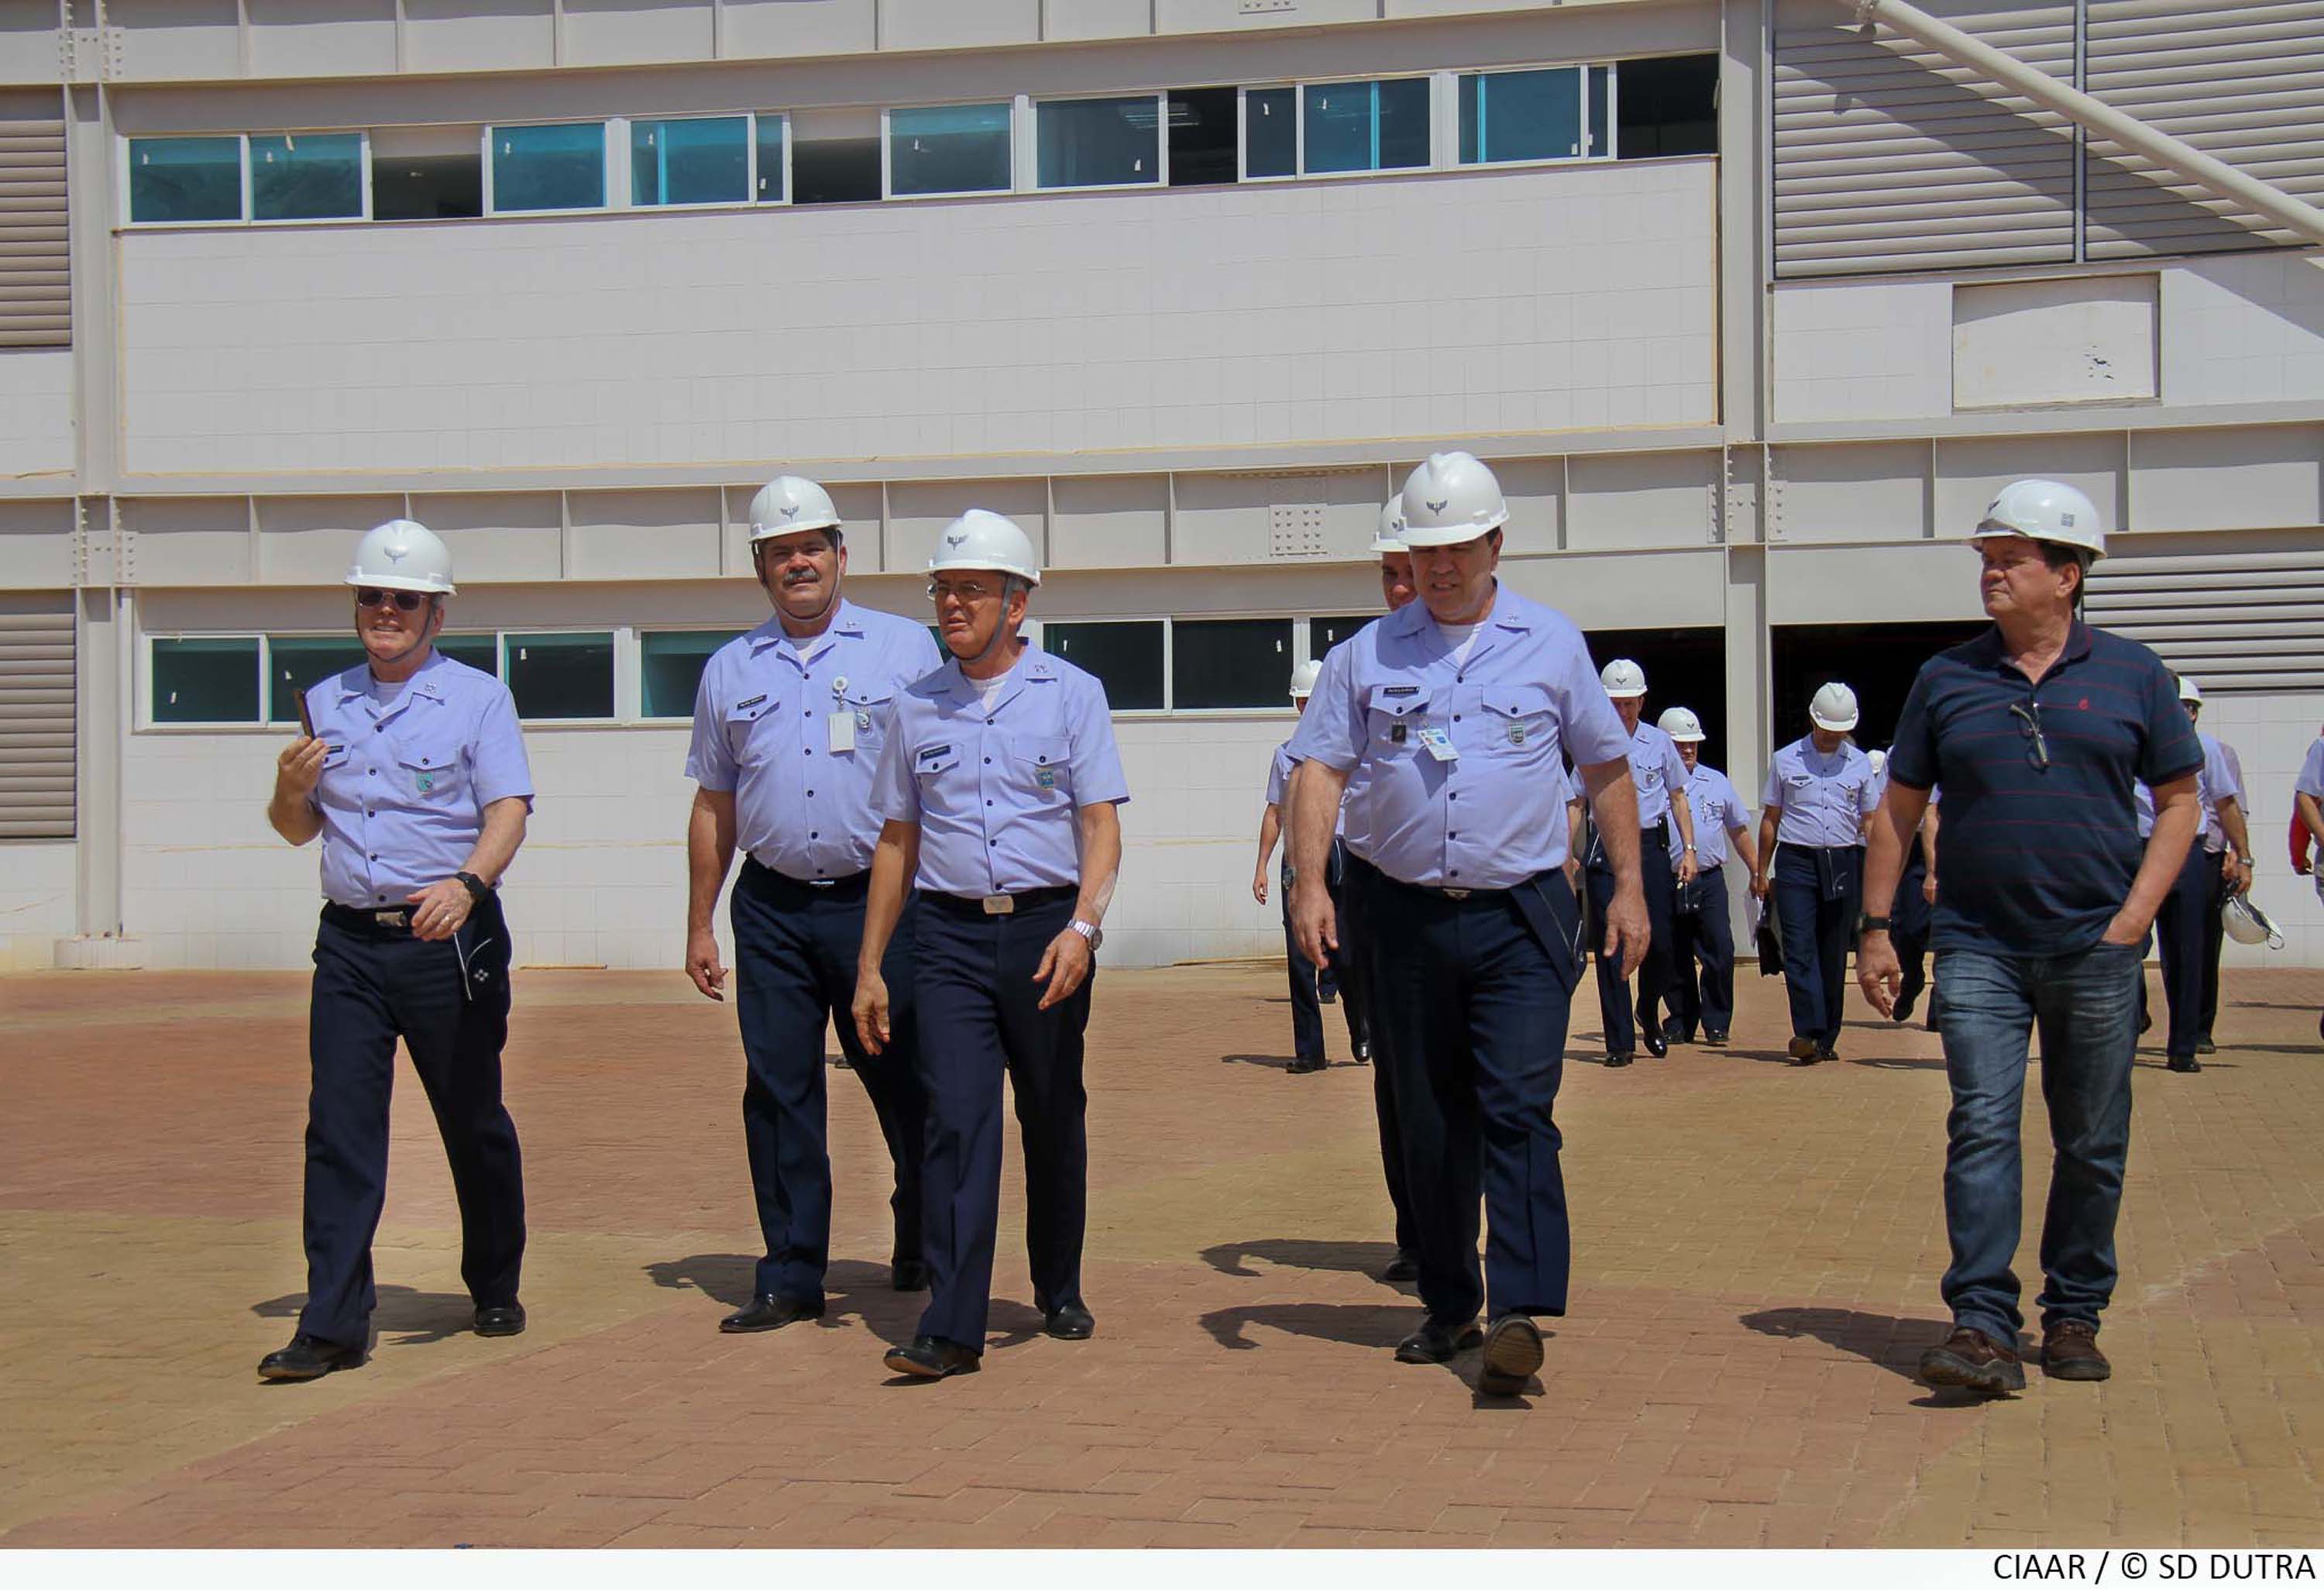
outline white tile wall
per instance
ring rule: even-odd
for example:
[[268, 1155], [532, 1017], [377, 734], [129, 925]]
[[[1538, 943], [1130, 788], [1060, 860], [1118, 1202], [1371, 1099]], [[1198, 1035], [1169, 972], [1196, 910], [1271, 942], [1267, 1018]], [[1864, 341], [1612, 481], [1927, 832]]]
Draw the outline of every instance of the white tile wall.
[[52, 965], [55, 941], [75, 931], [76, 846], [71, 841], [14, 840], [0, 842], [0, 970], [49, 969]]
[[2164, 272], [2162, 289], [2164, 333], [2163, 398], [2171, 404], [2252, 403], [2324, 399], [2324, 263], [2313, 254], [2279, 251], [2190, 262]]
[[770, 211], [330, 228], [138, 232], [121, 238], [126, 467], [143, 472], [538, 467], [1281, 444], [1373, 437], [1705, 422], [1716, 419], [1714, 162], [1707, 160], [1162, 193], [1110, 193]]
[[1869, 421], [1937, 417], [1951, 412], [1951, 285], [1945, 280], [1904, 282], [1803, 283], [1782, 286], [1774, 294], [1773, 370], [1775, 419], [1785, 423], [1849, 421]]
[[0, 349], [0, 477], [69, 473], [74, 468], [73, 356], [69, 349]]

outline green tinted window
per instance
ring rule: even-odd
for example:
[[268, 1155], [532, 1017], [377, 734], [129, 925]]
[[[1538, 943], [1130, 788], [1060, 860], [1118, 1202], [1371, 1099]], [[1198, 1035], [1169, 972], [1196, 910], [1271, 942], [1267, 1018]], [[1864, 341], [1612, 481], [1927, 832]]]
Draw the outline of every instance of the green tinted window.
[[243, 217], [240, 139], [233, 136], [131, 139], [129, 148], [130, 219], [137, 222], [238, 221]]
[[157, 639], [152, 644], [152, 720], [158, 724], [253, 724], [259, 720], [260, 641], [254, 637]]
[[539, 634], [512, 634], [504, 637], [508, 683], [521, 717], [530, 719], [606, 719], [614, 716], [613, 645], [610, 632]]
[[257, 221], [361, 217], [363, 211], [362, 135], [358, 134], [307, 134], [292, 135], [254, 135], [250, 140], [252, 211]]
[[711, 655], [742, 632], [646, 632], [640, 636], [641, 660], [641, 714], [646, 718], [685, 718], [692, 716], [700, 676]]
[[268, 639], [268, 722], [278, 724], [298, 723], [298, 698], [318, 681], [364, 663], [367, 656], [361, 643], [350, 637], [272, 636]]

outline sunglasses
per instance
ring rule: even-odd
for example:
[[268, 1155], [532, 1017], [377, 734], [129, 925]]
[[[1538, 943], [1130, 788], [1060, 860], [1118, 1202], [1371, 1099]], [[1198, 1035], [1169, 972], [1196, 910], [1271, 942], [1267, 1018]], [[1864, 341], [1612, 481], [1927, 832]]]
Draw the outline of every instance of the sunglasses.
[[369, 608], [382, 606], [392, 603], [400, 612], [410, 613], [419, 610], [428, 599], [424, 594], [406, 591], [389, 591], [365, 587], [357, 589], [355, 601], [359, 607]]

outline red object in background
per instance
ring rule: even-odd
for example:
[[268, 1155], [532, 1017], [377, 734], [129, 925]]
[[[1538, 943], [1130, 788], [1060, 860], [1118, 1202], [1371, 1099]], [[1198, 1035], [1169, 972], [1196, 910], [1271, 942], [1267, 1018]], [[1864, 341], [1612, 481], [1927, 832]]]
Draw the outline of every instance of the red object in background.
[[2290, 852], [2295, 873], [2307, 873], [2310, 865], [2309, 856], [2312, 838], [2295, 805], [2289, 829]]

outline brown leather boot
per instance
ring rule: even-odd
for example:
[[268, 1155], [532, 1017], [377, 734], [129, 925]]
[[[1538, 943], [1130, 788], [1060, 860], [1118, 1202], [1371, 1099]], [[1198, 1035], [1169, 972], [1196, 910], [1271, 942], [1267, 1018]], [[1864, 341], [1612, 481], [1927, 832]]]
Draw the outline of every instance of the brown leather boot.
[[2079, 1320], [2062, 1320], [2043, 1329], [2043, 1363], [2047, 1377], [2077, 1381], [2103, 1381], [2110, 1378], [2111, 1364], [2095, 1343], [2096, 1326]]
[[1972, 1327], [1957, 1327], [1941, 1345], [1925, 1350], [1919, 1362], [1919, 1379], [1932, 1388], [1960, 1388], [1994, 1396], [2024, 1390], [2025, 1382], [2020, 1359], [2013, 1345], [2005, 1344]]

